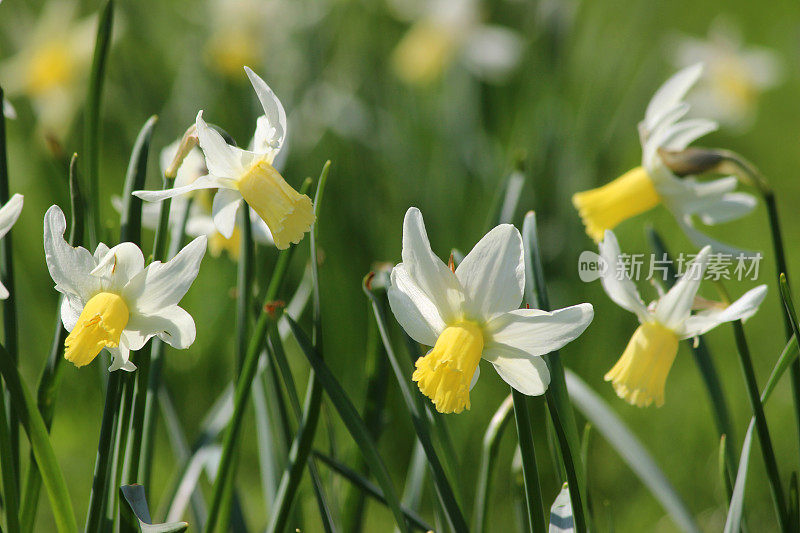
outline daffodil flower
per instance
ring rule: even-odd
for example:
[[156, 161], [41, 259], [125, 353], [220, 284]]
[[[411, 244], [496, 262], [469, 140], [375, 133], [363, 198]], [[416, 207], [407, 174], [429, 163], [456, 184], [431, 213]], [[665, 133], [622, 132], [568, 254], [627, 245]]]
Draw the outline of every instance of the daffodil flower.
[[679, 178], [666, 167], [659, 154], [659, 148], [670, 150], [684, 150], [692, 141], [718, 128], [714, 121], [703, 119], [683, 119], [690, 107], [682, 99], [702, 74], [702, 65], [696, 64], [679, 72], [662, 85], [648, 105], [644, 120], [638, 125], [643, 152], [642, 165], [631, 170], [615, 180], [599, 188], [575, 194], [572, 199], [586, 227], [587, 234], [597, 242], [602, 241], [605, 231], [616, 227], [619, 223], [662, 204], [670, 210], [685, 233], [698, 247], [709, 245], [717, 252], [740, 253], [738, 249], [712, 239], [694, 227], [695, 216], [708, 226], [741, 218], [751, 212], [756, 204], [755, 198], [747, 193], [735, 192], [738, 180], [732, 176], [701, 182], [692, 177]]
[[[2, 239], [11, 229], [16, 222], [20, 214], [23, 207], [23, 196], [19, 194], [14, 194], [5, 205], [0, 208], [0, 239]], [[4, 300], [8, 298], [10, 294], [6, 287], [0, 282], [0, 300]]]
[[79, 367], [89, 364], [104, 347], [112, 354], [112, 362], [109, 371], [121, 370], [132, 371], [137, 368], [129, 359], [129, 352], [141, 349], [148, 340], [156, 335], [165, 342], [178, 349], [185, 349], [193, 343], [196, 335], [195, 323], [190, 314], [177, 305], [196, 278], [206, 247], [206, 237], [198, 237], [181, 250], [174, 258], [165, 263], [156, 261], [145, 267], [142, 251], [134, 243], [123, 243], [110, 248], [101, 242], [93, 254], [83, 247], [71, 247], [65, 240], [66, 221], [60, 208], [54, 205], [46, 212], [44, 222], [44, 246], [47, 266], [57, 291], [64, 295], [61, 311], [62, 322], [69, 335], [65, 341], [65, 358]]
[[[476, 76], [490, 81], [501, 80], [509, 74], [518, 63], [523, 48], [522, 39], [510, 29], [496, 25], [488, 25], [481, 22], [479, 1], [475, 0], [436, 0], [418, 5], [419, 12], [411, 14], [415, 21], [393, 52], [392, 64], [398, 77], [409, 84], [427, 84], [440, 77], [446, 68], [453, 60], [458, 59]], [[400, 12], [409, 11], [408, 6], [398, 6]]]
[[750, 290], [730, 305], [703, 305], [706, 309], [693, 314], [692, 310], [697, 301], [703, 301], [696, 296], [706, 268], [711, 250], [709, 246], [704, 247], [689, 265], [683, 275], [670, 290], [649, 305], [645, 305], [634, 284], [620, 263], [620, 248], [614, 233], [606, 230], [605, 239], [598, 245], [604, 266], [601, 272], [601, 282], [606, 293], [616, 304], [636, 315], [640, 323], [619, 360], [605, 376], [605, 381], [611, 381], [618, 396], [639, 407], [644, 407], [653, 403], [657, 406], [663, 406], [666, 380], [677, 354], [679, 340], [697, 337], [725, 322], [747, 319], [755, 313], [766, 294], [766, 285], [761, 285]]
[[536, 309], [520, 309], [525, 281], [522, 239], [517, 229], [508, 224], [497, 226], [484, 236], [456, 269], [449, 268], [432, 252], [420, 210], [412, 207], [406, 212], [403, 229], [402, 262], [392, 269], [388, 298], [393, 313], [408, 335], [421, 344], [434, 347], [425, 356], [418, 359], [412, 379], [417, 382], [421, 392], [431, 399], [439, 412], [458, 413], [470, 408], [470, 390], [479, 375], [479, 362], [482, 357], [491, 362], [498, 373], [510, 386], [526, 395], [542, 395], [549, 385], [550, 375], [546, 362], [541, 356], [558, 349], [579, 336], [593, 319], [593, 307], [587, 303], [549, 312]]
[[768, 48], [745, 46], [738, 28], [718, 19], [710, 27], [707, 38], [701, 39], [683, 36], [671, 48], [675, 50], [674, 63], [680, 68], [700, 62], [707, 66], [707, 71], [697, 88], [690, 96], [690, 102], [709, 116], [731, 127], [744, 128], [750, 125], [755, 117], [756, 105], [760, 93], [778, 84], [782, 76], [782, 66], [775, 51]]
[[0, 66], [0, 77], [3, 81], [7, 96], [12, 97], [23, 95], [29, 98], [36, 113], [39, 125], [46, 133], [63, 137], [68, 131], [84, 90], [85, 81], [91, 61], [95, 38], [96, 17], [92, 16], [79, 21], [75, 20], [77, 3], [66, 0], [56, 0], [46, 3], [34, 26], [21, 33], [25, 36], [24, 41], [19, 42], [17, 54], [5, 60]]
[[135, 195], [147, 201], [158, 201], [203, 189], [217, 188], [212, 207], [212, 216], [217, 229], [226, 239], [233, 235], [239, 203], [243, 199], [267, 225], [277, 248], [286, 249], [292, 243], [298, 244], [315, 220], [312, 202], [308, 196], [299, 193], [290, 186], [272, 164], [284, 141], [286, 129], [286, 116], [281, 103], [266, 83], [251, 70], [244, 67], [262, 105], [266, 119], [259, 121], [253, 152], [228, 145], [217, 131], [207, 125], [203, 119], [201, 110], [197, 115], [196, 124], [200, 147], [204, 152], [208, 174], [184, 186], [161, 191], [134, 191]]

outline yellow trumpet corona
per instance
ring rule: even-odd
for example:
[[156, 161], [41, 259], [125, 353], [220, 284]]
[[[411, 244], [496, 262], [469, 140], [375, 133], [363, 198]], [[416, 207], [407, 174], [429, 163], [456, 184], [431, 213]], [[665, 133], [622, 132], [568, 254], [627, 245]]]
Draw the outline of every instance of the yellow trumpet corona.
[[106, 292], [102, 292], [89, 299], [82, 311], [76, 325], [65, 341], [65, 359], [80, 367], [87, 365], [97, 356], [104, 347], [115, 348], [119, 346], [120, 337], [129, 319], [129, 309], [124, 300], [118, 295]]

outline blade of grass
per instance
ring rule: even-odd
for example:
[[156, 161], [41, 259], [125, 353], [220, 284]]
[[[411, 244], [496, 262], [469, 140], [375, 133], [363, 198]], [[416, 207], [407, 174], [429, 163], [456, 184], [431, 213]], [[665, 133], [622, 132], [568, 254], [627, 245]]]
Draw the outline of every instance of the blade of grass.
[[483, 533], [486, 529], [486, 524], [488, 517], [488, 507], [492, 476], [502, 436], [511, 418], [513, 403], [512, 397], [509, 395], [502, 403], [491, 419], [483, 438], [482, 445], [482, 451], [474, 506], [473, 511], [472, 528], [475, 533]]
[[[313, 450], [312, 454], [331, 469], [349, 481], [355, 487], [360, 491], [372, 497], [384, 505], [389, 505], [380, 488], [359, 473], [333, 458], [328, 456], [317, 450]], [[432, 531], [433, 527], [429, 524], [414, 511], [401, 506], [401, 510], [412, 527], [418, 528], [423, 531]]]
[[2, 473], [2, 483], [3, 509], [5, 517], [5, 526], [9, 533], [19, 533], [20, 529], [19, 500], [19, 494], [13, 450], [6, 405], [5, 394], [0, 394], [0, 469]]
[[659, 502], [675, 523], [684, 531], [699, 533], [700, 530], [691, 514], [674, 488], [660, 469], [644, 446], [606, 402], [575, 374], [566, 369], [566, 378], [570, 396], [575, 405], [593, 426], [615, 450]]
[[67, 486], [53, 450], [45, 424], [29, 392], [21, 380], [17, 369], [11, 357], [4, 347], [0, 346], [0, 373], [4, 379], [12, 400], [12, 404], [27, 435], [35, 458], [40, 470], [43, 482], [50, 501], [51, 509], [58, 532], [74, 533], [78, 531]]
[[101, 239], [100, 213], [99, 174], [99, 121], [102, 94], [108, 53], [110, 45], [113, 21], [114, 5], [114, 0], [108, 0], [100, 16], [98, 25], [85, 109], [83, 159], [85, 165], [84, 176], [87, 184], [86, 191], [90, 204], [87, 213], [89, 220], [89, 241], [93, 249]]
[[299, 344], [302, 351], [311, 364], [318, 379], [354, 440], [362, 451], [373, 475], [380, 485], [387, 502], [393, 513], [397, 524], [403, 531], [410, 531], [389, 474], [365, 425], [358, 415], [357, 411], [341, 385], [319, 355], [305, 334], [294, 321], [287, 317], [289, 323], [293, 333]]

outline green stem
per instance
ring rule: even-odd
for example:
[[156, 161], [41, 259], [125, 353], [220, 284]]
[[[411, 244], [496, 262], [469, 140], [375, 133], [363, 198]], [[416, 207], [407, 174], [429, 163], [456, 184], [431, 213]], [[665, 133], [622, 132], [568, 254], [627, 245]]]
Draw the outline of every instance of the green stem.
[[779, 472], [761, 400], [749, 350], [741, 321], [732, 322], [740, 362], [755, 422], [755, 427], [761, 446], [762, 454], [769, 481], [774, 506], [781, 531], [787, 531], [786, 510], [786, 501], [781, 484]]
[[513, 403], [512, 396], [509, 395], [493, 416], [483, 438], [482, 452], [473, 512], [472, 526], [475, 533], [483, 533], [486, 529], [486, 524], [488, 517], [488, 508], [492, 474], [499, 449], [502, 435], [511, 419]]
[[512, 388], [512, 393], [514, 410], [519, 444], [521, 452], [523, 476], [527, 511], [529, 523], [533, 532], [546, 532], [546, 525], [537, 465], [529, 411], [526, 396]]
[[241, 240], [240, 255], [238, 263], [236, 319], [236, 338], [237, 370], [241, 368], [246, 353], [248, 336], [248, 319], [251, 309], [254, 253], [254, 246], [250, 216], [250, 208], [243, 200], [240, 209]]
[[20, 529], [19, 500], [18, 500], [19, 494], [11, 441], [11, 437], [9, 429], [4, 394], [0, 394], [0, 462], [0, 470], [2, 470], [3, 504], [3, 509], [6, 520], [6, 527], [9, 533], [19, 533]]

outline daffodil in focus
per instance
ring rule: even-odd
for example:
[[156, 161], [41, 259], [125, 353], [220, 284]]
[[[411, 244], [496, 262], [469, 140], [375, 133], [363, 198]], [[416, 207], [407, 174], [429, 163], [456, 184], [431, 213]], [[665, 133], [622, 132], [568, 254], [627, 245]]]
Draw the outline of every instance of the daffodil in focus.
[[673, 48], [675, 52], [674, 62], [680, 68], [700, 62], [704, 63], [707, 69], [697, 88], [690, 96], [690, 102], [710, 117], [732, 127], [744, 128], [751, 124], [754, 118], [759, 95], [777, 84], [781, 78], [781, 64], [775, 51], [762, 47], [744, 46], [739, 30], [719, 19], [713, 23], [705, 40], [686, 36], [679, 39]]
[[513, 388], [526, 395], [542, 395], [549, 385], [550, 375], [546, 362], [541, 356], [558, 349], [579, 336], [593, 319], [593, 307], [589, 304], [582, 304], [550, 312], [534, 309], [520, 309], [525, 281], [522, 239], [517, 229], [508, 224], [497, 226], [484, 236], [458, 266], [452, 270], [432, 252], [420, 210], [412, 207], [406, 212], [403, 229], [402, 262], [392, 270], [388, 295], [391, 308], [399, 323], [415, 341], [433, 348], [416, 362], [416, 369], [412, 377], [422, 393], [431, 399], [440, 413], [458, 413], [470, 408], [470, 389], [478, 378], [480, 358], [488, 360], [502, 378]]
[[121, 370], [132, 371], [136, 368], [129, 358], [130, 351], [140, 350], [150, 338], [157, 335], [161, 340], [178, 349], [188, 348], [194, 341], [196, 333], [195, 324], [190, 314], [178, 305], [196, 277], [206, 249], [206, 237], [199, 237], [192, 241], [167, 263], [156, 261], [145, 267], [142, 251], [132, 243], [122, 243], [110, 249], [101, 243], [93, 254], [83, 247], [71, 247], [63, 238], [67, 223], [59, 206], [52, 206], [44, 216], [44, 247], [47, 266], [57, 291], [64, 295], [60, 316], [65, 329], [70, 332], [65, 341], [65, 359], [80, 367], [87, 365], [105, 348], [112, 354], [112, 362], [109, 371]]
[[3, 87], [8, 97], [25, 96], [29, 98], [35, 111], [40, 129], [47, 134], [62, 138], [67, 134], [78, 106], [81, 102], [94, 48], [96, 17], [92, 16], [76, 21], [77, 3], [67, 0], [54, 0], [45, 4], [34, 26], [21, 33], [25, 37], [17, 43], [17, 54], [0, 62], [0, 77], [3, 81]]
[[642, 164], [602, 187], [575, 194], [572, 200], [584, 223], [587, 234], [597, 242], [602, 240], [606, 230], [614, 229], [619, 223], [662, 204], [670, 211], [686, 234], [698, 247], [711, 245], [715, 252], [737, 253], [741, 251], [715, 240], [695, 228], [696, 217], [707, 226], [738, 219], [750, 213], [756, 205], [755, 197], [746, 193], [736, 192], [737, 178], [732, 176], [702, 182], [693, 177], [680, 178], [666, 167], [658, 150], [683, 150], [693, 141], [717, 128], [716, 122], [705, 119], [683, 119], [691, 107], [682, 99], [702, 74], [703, 66], [696, 64], [679, 72], [662, 85], [648, 105], [644, 120], [638, 125], [642, 150]]
[[[5, 205], [0, 208], [0, 239], [2, 239], [11, 229], [16, 222], [20, 214], [23, 207], [23, 196], [19, 194], [14, 194]], [[0, 299], [4, 300], [8, 298], [10, 294], [6, 287], [0, 282]]]
[[[601, 279], [604, 290], [615, 303], [636, 315], [640, 323], [619, 360], [605, 376], [605, 381], [610, 381], [619, 397], [636, 406], [643, 407], [653, 404], [660, 406], [664, 404], [666, 379], [677, 355], [679, 340], [697, 337], [725, 322], [747, 319], [755, 313], [766, 294], [766, 285], [761, 285], [752, 289], [730, 305], [716, 304], [697, 298], [697, 293], [706, 269], [711, 251], [709, 246], [704, 247], [689, 265], [683, 275], [670, 290], [646, 306], [620, 261], [620, 248], [613, 232], [607, 231], [599, 249], [603, 264]], [[704, 309], [693, 314], [695, 306]]]
[[[392, 65], [399, 78], [410, 84], [427, 84], [439, 78], [451, 62], [458, 59], [475, 75], [488, 80], [500, 80], [509, 74], [518, 63], [523, 46], [521, 37], [511, 30], [502, 26], [482, 24], [479, 1], [475, 0], [435, 0], [431, 2], [417, 5], [417, 13], [408, 13], [414, 20], [412, 26], [397, 45], [392, 56]], [[406, 6], [398, 7], [401, 13], [410, 11]]]
[[205, 155], [207, 174], [184, 186], [160, 191], [134, 191], [135, 195], [147, 201], [158, 201], [204, 189], [218, 189], [213, 200], [212, 215], [215, 226], [222, 236], [230, 239], [234, 232], [237, 212], [242, 198], [267, 225], [277, 248], [286, 249], [291, 243], [298, 244], [315, 220], [311, 199], [307, 195], [299, 193], [289, 185], [272, 164], [281, 149], [286, 134], [286, 115], [281, 103], [266, 83], [251, 70], [245, 66], [246, 71], [262, 105], [266, 119], [258, 121], [253, 150], [244, 150], [227, 144], [221, 135], [203, 120], [201, 111], [197, 114], [196, 125], [199, 143]]

